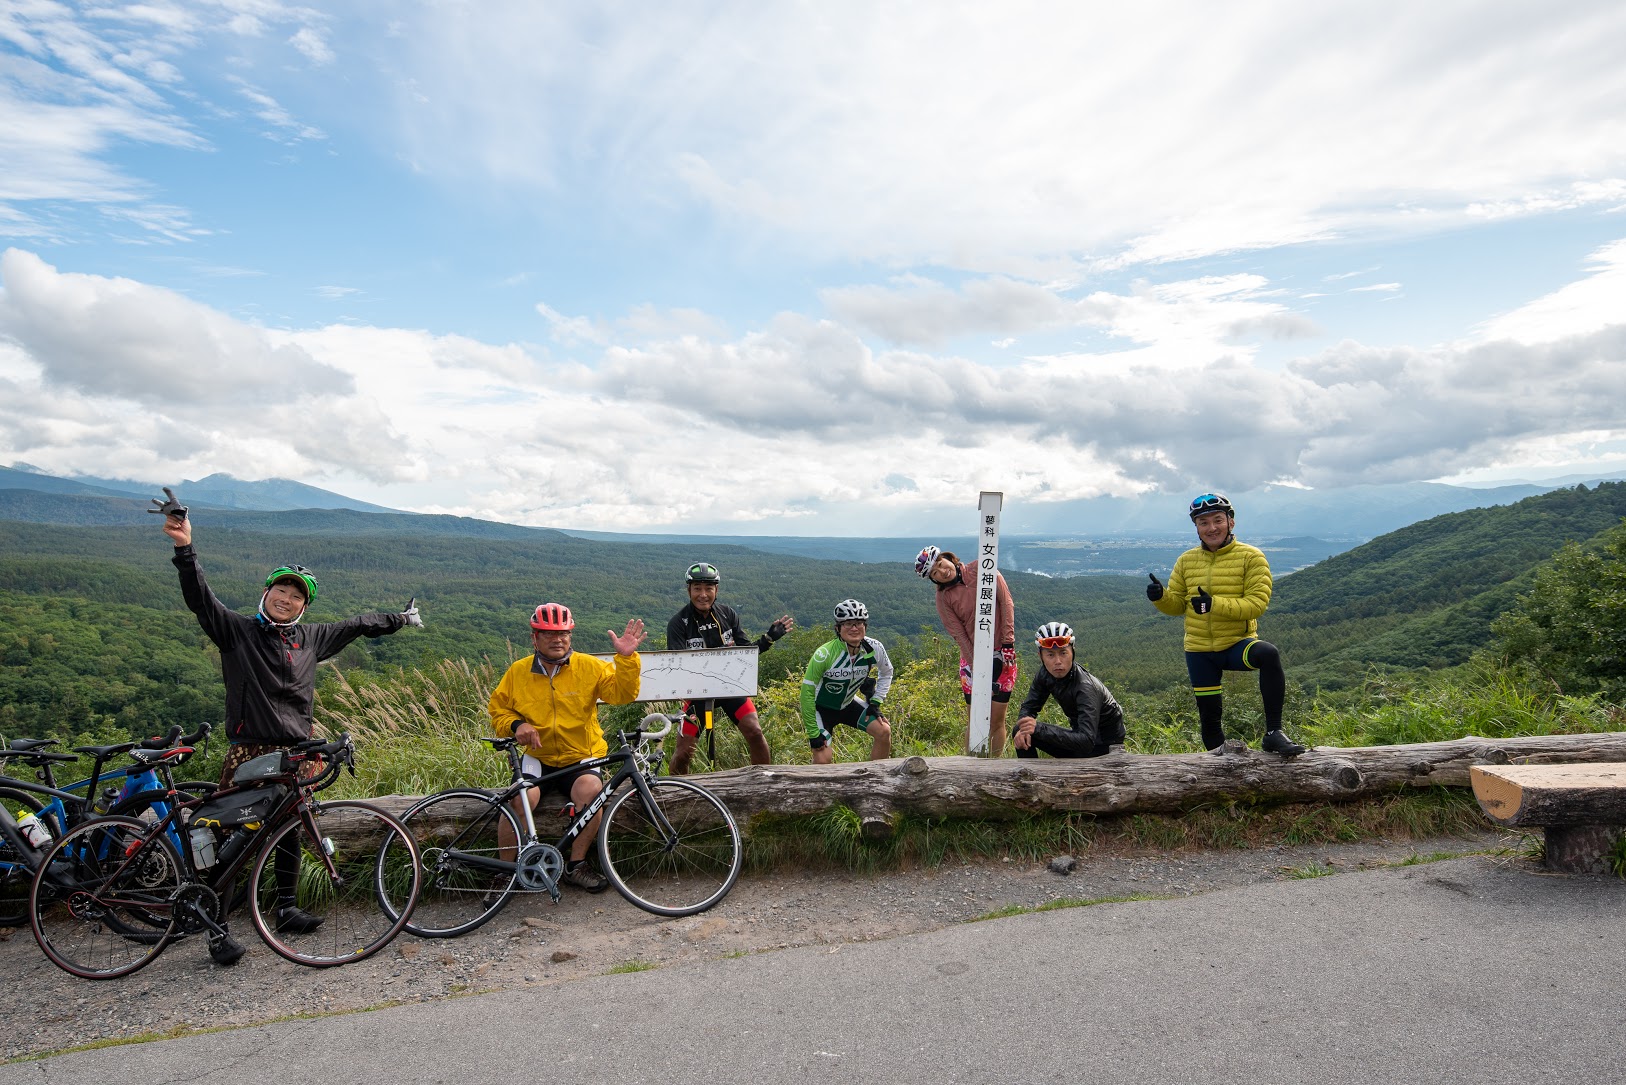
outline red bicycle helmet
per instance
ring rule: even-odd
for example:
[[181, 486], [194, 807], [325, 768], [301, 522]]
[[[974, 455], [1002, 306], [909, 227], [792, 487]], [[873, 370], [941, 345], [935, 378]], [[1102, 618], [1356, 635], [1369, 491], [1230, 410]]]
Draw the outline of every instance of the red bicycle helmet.
[[532, 629], [539, 631], [568, 631], [573, 629], [575, 624], [569, 608], [561, 604], [553, 603], [544, 603], [536, 608], [530, 622]]

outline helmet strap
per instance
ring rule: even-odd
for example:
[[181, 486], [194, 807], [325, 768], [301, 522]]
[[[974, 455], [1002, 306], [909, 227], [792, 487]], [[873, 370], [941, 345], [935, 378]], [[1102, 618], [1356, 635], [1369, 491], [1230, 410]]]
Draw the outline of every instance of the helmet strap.
[[257, 618], [264, 624], [280, 629], [288, 629], [299, 624], [306, 609], [302, 607], [300, 613], [290, 621], [284, 622], [279, 622], [269, 616], [265, 609], [265, 600], [269, 593], [268, 587], [263, 594], [257, 609]]

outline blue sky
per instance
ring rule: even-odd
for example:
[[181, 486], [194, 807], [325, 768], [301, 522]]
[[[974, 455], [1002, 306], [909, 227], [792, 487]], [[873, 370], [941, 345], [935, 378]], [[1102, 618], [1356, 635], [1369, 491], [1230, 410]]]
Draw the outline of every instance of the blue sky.
[[294, 478], [390, 506], [585, 529], [876, 535], [960, 525], [981, 488], [1004, 490], [1009, 523], [1028, 507], [1100, 496], [1407, 481], [1538, 477], [1626, 468], [1626, 79], [1626, 8], [1617, 3], [869, 4], [414, 3], [304, 6], [257, 0], [121, 5], [12, 0], [0, 21], [0, 463], [162, 482], [211, 473]]

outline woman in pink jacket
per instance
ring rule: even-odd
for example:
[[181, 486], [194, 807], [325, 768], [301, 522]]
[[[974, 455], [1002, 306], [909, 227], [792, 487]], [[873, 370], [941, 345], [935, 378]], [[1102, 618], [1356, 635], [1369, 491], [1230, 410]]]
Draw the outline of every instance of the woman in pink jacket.
[[[937, 589], [937, 610], [947, 632], [959, 647], [962, 692], [968, 705], [967, 747], [969, 748], [969, 707], [972, 695], [972, 659], [977, 617], [978, 571], [976, 564], [963, 565], [953, 552], [927, 545], [917, 557], [915, 567], [918, 574], [934, 583]], [[998, 757], [1003, 754], [1006, 736], [1006, 712], [1018, 675], [1012, 598], [1004, 577], [995, 569], [993, 687], [990, 720], [989, 756]]]

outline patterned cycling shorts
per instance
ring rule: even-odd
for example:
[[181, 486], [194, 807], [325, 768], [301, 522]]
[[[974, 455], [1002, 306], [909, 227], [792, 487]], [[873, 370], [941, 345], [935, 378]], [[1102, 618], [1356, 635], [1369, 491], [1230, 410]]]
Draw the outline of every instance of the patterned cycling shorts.
[[[999, 676], [995, 679], [992, 700], [997, 703], [1008, 703], [1011, 698], [1018, 675], [1018, 666], [1015, 646], [998, 649], [998, 656], [1003, 662], [1003, 668]], [[960, 669], [962, 692], [968, 704], [972, 695], [972, 663], [962, 657]]]

